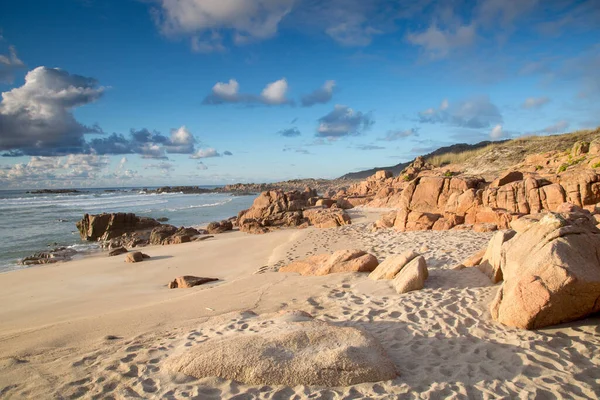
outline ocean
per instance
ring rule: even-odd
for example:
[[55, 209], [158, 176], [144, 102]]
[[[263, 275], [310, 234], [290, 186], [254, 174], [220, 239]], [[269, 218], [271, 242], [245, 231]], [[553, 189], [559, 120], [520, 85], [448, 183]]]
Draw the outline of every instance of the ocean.
[[32, 194], [22, 190], [0, 191], [0, 272], [21, 268], [32, 268], [18, 265], [18, 260], [33, 253], [50, 249], [59, 246], [66, 246], [82, 252], [99, 250], [98, 244], [82, 241], [76, 228], [75, 224], [85, 213], [96, 214], [104, 212], [130, 212], [142, 216], [169, 218], [168, 225], [198, 227], [212, 221], [226, 219], [251, 206], [255, 196], [235, 196], [220, 193], [198, 194], [171, 193], [165, 194], [147, 194], [138, 188], [81, 189], [80, 193], [58, 194]]

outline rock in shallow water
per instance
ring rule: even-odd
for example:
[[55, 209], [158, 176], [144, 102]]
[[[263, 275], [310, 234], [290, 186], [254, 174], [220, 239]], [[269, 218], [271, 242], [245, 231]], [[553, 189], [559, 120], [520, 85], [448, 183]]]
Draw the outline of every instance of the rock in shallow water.
[[239, 332], [224, 337], [211, 339], [196, 345], [181, 355], [172, 357], [166, 361], [166, 369], [172, 372], [186, 374], [197, 378], [216, 377], [234, 380], [253, 385], [314, 385], [332, 387], [395, 379], [398, 375], [395, 365], [377, 340], [371, 335], [356, 328], [335, 326], [323, 321], [315, 321], [307, 313], [287, 313], [283, 315], [247, 316], [249, 320], [257, 318], [259, 323], [265, 321], [257, 333]]

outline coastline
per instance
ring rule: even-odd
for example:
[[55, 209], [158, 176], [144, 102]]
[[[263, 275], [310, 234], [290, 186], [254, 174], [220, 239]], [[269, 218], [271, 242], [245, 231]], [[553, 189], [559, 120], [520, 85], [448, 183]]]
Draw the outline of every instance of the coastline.
[[[143, 248], [153, 258], [138, 264], [125, 264], [122, 257], [90, 256], [85, 259], [0, 274], [0, 320], [0, 387], [8, 398], [60, 396], [88, 397], [99, 396], [156, 398], [168, 395], [178, 399], [189, 393], [208, 399], [246, 394], [250, 398], [277, 398], [278, 394], [305, 396], [348, 395], [377, 398], [412, 393], [424, 396], [483, 396], [492, 394], [510, 397], [522, 393], [541, 396], [551, 390], [564, 394], [571, 387], [579, 387], [583, 398], [595, 394], [585, 370], [600, 363], [593, 349], [584, 365], [576, 353], [586, 347], [600, 345], [597, 317], [536, 332], [508, 328], [492, 321], [486, 306], [499, 288], [477, 269], [450, 270], [453, 265], [486, 244], [490, 234], [469, 231], [421, 232], [369, 231], [370, 223], [379, 217], [379, 211], [351, 210], [354, 224], [338, 228], [283, 229], [259, 236], [229, 231], [207, 241]], [[282, 387], [258, 387], [215, 378], [184, 381], [161, 370], [162, 361], [197, 340], [237, 332], [245, 319], [240, 311], [251, 310], [259, 314], [299, 308], [325, 321], [367, 330], [379, 339], [399, 368], [401, 376], [393, 380], [338, 388]], [[312, 255], [347, 248], [362, 248], [382, 259], [410, 248], [425, 254], [431, 272], [425, 289], [399, 296], [386, 281], [373, 281], [358, 273], [308, 277], [292, 273], [272, 272], [277, 266]], [[183, 290], [170, 290], [165, 286], [173, 277], [184, 274], [220, 278], [218, 282]], [[560, 356], [561, 366], [549, 361]]]

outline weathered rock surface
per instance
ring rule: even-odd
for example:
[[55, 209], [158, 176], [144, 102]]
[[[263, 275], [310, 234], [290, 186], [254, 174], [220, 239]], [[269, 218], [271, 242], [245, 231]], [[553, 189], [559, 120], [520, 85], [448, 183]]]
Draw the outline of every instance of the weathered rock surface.
[[141, 262], [145, 259], [151, 258], [150, 257], [150, 256], [141, 252], [132, 252], [127, 254], [125, 258], [125, 262], [130, 263], [134, 263]]
[[319, 228], [334, 228], [340, 226], [351, 224], [351, 218], [343, 209], [325, 209], [315, 208], [313, 209], [308, 209], [303, 211], [303, 217], [307, 219], [309, 224]]
[[124, 247], [120, 246], [122, 247], [117, 247], [109, 251], [108, 256], [115, 256], [123, 254], [128, 252], [128, 250]]
[[334, 273], [349, 272], [371, 272], [377, 267], [378, 263], [376, 257], [361, 250], [353, 249], [351, 250], [341, 250], [336, 252], [331, 255], [327, 254], [316, 255], [303, 260], [292, 263], [279, 269], [279, 272], [296, 272], [302, 275], [311, 275], [320, 276]]
[[214, 278], [199, 277], [186, 275], [182, 276], [176, 278], [168, 284], [169, 289], [180, 288], [189, 288], [201, 285], [210, 282], [217, 281], [220, 279]]
[[491, 314], [494, 319], [506, 325], [527, 329], [535, 329], [579, 319], [596, 312], [600, 311], [600, 231], [588, 219], [576, 214], [571, 217], [553, 213], [544, 216], [539, 222], [520, 232], [504, 246], [502, 266], [504, 281], [490, 307]]
[[206, 229], [209, 234], [218, 234], [223, 233], [227, 231], [231, 231], [233, 228], [233, 223], [228, 220], [224, 220], [219, 222], [218, 221], [212, 222], [207, 225]]
[[503, 280], [503, 275], [501, 265], [503, 258], [503, 245], [515, 236], [516, 232], [512, 230], [507, 230], [498, 232], [493, 236], [489, 243], [485, 253], [481, 261], [478, 266], [479, 270], [486, 274], [491, 279], [493, 283], [497, 283]]
[[122, 234], [141, 230], [150, 229], [161, 224], [152, 218], [143, 217], [139, 217], [131, 213], [108, 213], [95, 215], [85, 214], [83, 218], [75, 224], [83, 240], [92, 241], [105, 241], [122, 235]]
[[392, 279], [411, 261], [415, 258], [419, 256], [419, 254], [411, 250], [408, 250], [400, 254], [388, 257], [381, 263], [369, 274], [369, 278], [373, 280]]
[[424, 257], [418, 256], [411, 261], [397, 274], [392, 283], [395, 290], [400, 294], [407, 293], [411, 291], [423, 289], [425, 281], [429, 277], [427, 266]]
[[487, 251], [487, 248], [484, 248], [467, 258], [468, 259], [463, 260], [461, 264], [466, 267], [473, 267], [479, 265], [482, 261]]
[[165, 369], [198, 378], [219, 377], [254, 385], [284, 385], [288, 386], [311, 385], [328, 387], [345, 386], [367, 382], [375, 382], [397, 378], [398, 374], [394, 364], [377, 340], [371, 335], [355, 328], [335, 326], [323, 321], [314, 320], [305, 313], [299, 313], [295, 316], [283, 315], [254, 317], [268, 322], [257, 333], [239, 333], [209, 340], [195, 345], [181, 355], [167, 360]]
[[54, 249], [46, 251], [35, 253], [18, 261], [20, 265], [35, 265], [50, 264], [63, 261], [70, 261], [77, 252], [73, 249], [65, 247], [59, 247]]

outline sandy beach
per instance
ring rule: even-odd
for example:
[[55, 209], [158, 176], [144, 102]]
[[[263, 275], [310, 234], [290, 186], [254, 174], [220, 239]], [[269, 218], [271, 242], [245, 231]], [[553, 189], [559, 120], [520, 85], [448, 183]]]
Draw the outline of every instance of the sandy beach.
[[[69, 262], [0, 274], [0, 396], [4, 398], [195, 398], [200, 399], [379, 398], [595, 398], [599, 395], [600, 333], [597, 317], [538, 331], [527, 331], [506, 327], [491, 320], [488, 305], [498, 289], [476, 268], [455, 271], [449, 268], [486, 245], [491, 234], [468, 231], [412, 232], [403, 233], [385, 229], [371, 234], [368, 224], [379, 217], [377, 212], [353, 211], [354, 224], [330, 229], [282, 230], [264, 235], [250, 235], [238, 232], [222, 234], [211, 240], [143, 249], [152, 257], [147, 263], [125, 264], [122, 258], [101, 254]], [[198, 342], [235, 333], [259, 332], [265, 327], [255, 322], [247, 310], [260, 314], [295, 308], [336, 325], [356, 327], [375, 335], [395, 363], [400, 375], [394, 380], [336, 388], [265, 386], [253, 386], [217, 378], [196, 379], [170, 374], [161, 368], [165, 360]], [[386, 281], [371, 281], [362, 273], [344, 273], [315, 277], [273, 272], [279, 267], [302, 257], [347, 248], [362, 248], [381, 260], [410, 248], [425, 255], [431, 273], [424, 289], [399, 296]], [[217, 282], [186, 290], [167, 290], [166, 283], [182, 273], [221, 279]]]

